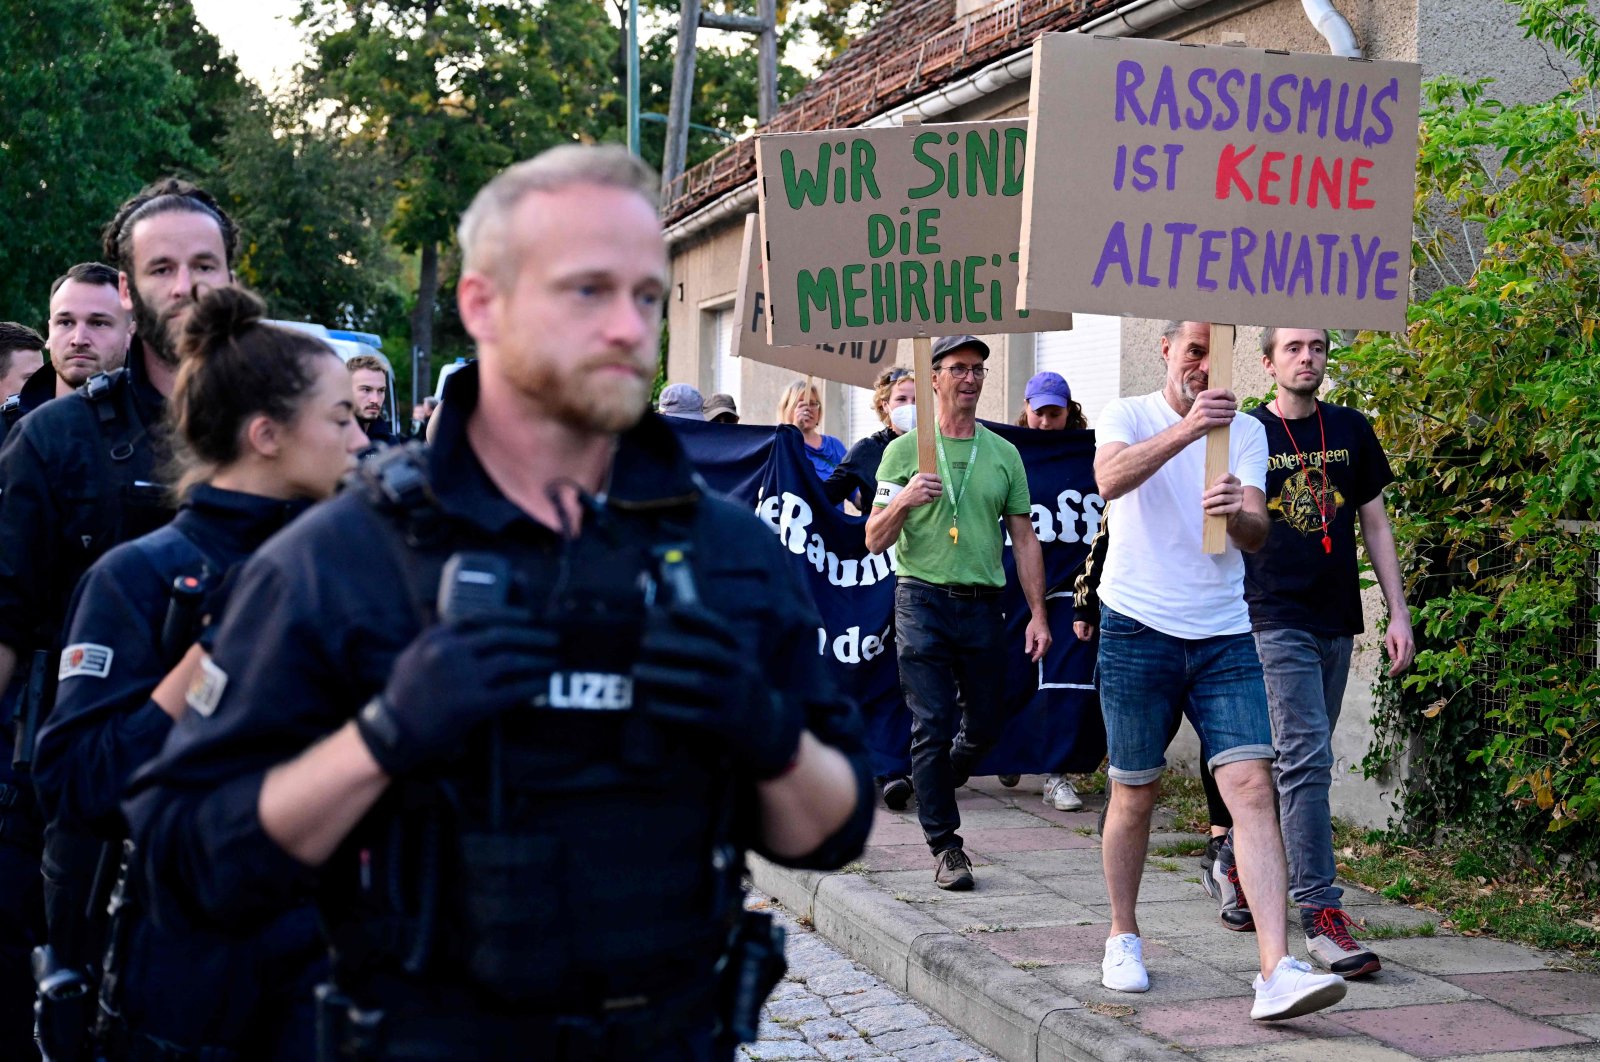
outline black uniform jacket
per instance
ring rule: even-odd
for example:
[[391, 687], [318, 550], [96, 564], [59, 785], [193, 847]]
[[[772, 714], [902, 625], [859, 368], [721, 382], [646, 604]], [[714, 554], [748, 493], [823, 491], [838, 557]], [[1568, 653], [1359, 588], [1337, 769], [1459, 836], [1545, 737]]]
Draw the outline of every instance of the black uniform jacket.
[[[233, 921], [277, 908], [312, 881], [311, 873], [264, 834], [256, 811], [264, 774], [347, 723], [384, 686], [396, 657], [419, 632], [421, 621], [386, 520], [364, 491], [348, 490], [279, 534], [243, 566], [214, 640], [214, 701], [179, 721], [159, 758], [134, 778], [125, 808], [157, 895], [178, 893], [194, 915]], [[872, 805], [859, 721], [852, 705], [837, 693], [816, 651], [819, 617], [772, 534], [751, 513], [707, 493], [669, 429], [652, 413], [620, 440], [605, 505], [614, 514], [665, 509], [686, 513], [709, 548], [693, 559], [694, 576], [706, 605], [723, 614], [776, 688], [804, 693], [812, 732], [850, 757], [858, 780], [857, 813], [815, 851], [789, 864], [835, 868], [859, 854], [871, 823]], [[606, 547], [605, 514], [592, 514], [571, 544], [529, 517], [494, 486], [468, 444], [465, 427], [477, 400], [476, 377], [463, 370], [442, 410], [437, 440], [427, 451], [428, 473], [445, 520], [475, 542], [490, 542], [518, 564], [553, 566], [564, 548], [573, 552], [561, 562], [575, 592], [617, 558]], [[364, 837], [383, 836], [388, 805], [379, 803], [327, 866], [354, 866]], [[762, 850], [753, 814], [737, 838], [745, 847]]]
[[[185, 644], [163, 645], [175, 579], [199, 576], [207, 593], [215, 593], [229, 571], [308, 505], [199, 485], [191, 493], [176, 519], [168, 526], [110, 551], [92, 566], [78, 585], [66, 624], [64, 661], [54, 711], [39, 737], [33, 776], [47, 815], [70, 830], [118, 840], [125, 832], [119, 804], [131, 773], [159, 751], [172, 725], [170, 717], [148, 698], [198, 632], [195, 622], [184, 622], [176, 632]], [[207, 609], [199, 602], [191, 615], [196, 622]]]
[[11, 403], [7, 398], [4, 415], [0, 417], [0, 447], [10, 430], [21, 418], [40, 406], [56, 397], [57, 375], [48, 363], [30, 376], [16, 396], [17, 401], [14, 409], [10, 408]]
[[[17, 423], [0, 450], [0, 643], [17, 650], [44, 648], [57, 637], [76, 583], [89, 566], [114, 545], [154, 530], [171, 519], [173, 509], [161, 499], [160, 468], [166, 454], [159, 441], [165, 400], [144, 375], [141, 347], [134, 346], [125, 369], [114, 375], [114, 391], [96, 403], [82, 390], [45, 403]], [[116, 459], [115, 475], [109, 473], [119, 441], [128, 444], [128, 452]], [[103, 426], [100, 409], [113, 406], [116, 417]], [[136, 492], [129, 488], [134, 483], [145, 484]]]

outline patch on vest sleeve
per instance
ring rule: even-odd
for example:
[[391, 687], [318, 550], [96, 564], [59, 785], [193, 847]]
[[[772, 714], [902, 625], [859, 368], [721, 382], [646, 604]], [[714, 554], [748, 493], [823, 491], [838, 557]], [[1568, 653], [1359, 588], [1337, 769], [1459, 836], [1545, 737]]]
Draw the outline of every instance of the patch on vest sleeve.
[[890, 482], [879, 481], [873, 503], [874, 507], [884, 507], [890, 504], [897, 495], [904, 489], [904, 485]]
[[64, 648], [61, 654], [58, 671], [58, 681], [77, 676], [104, 678], [108, 676], [114, 654], [111, 647], [90, 643], [78, 643]]
[[227, 674], [208, 656], [202, 656], [186, 695], [186, 705], [202, 717], [210, 717], [220, 702], [228, 682]]

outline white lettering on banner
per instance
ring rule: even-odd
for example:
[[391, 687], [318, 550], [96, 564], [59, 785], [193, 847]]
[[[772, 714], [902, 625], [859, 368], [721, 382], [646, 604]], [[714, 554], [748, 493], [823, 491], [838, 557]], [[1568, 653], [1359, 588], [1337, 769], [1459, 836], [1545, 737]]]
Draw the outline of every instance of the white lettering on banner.
[[[1057, 507], [1054, 514], [1042, 504], [1032, 505], [1032, 519], [1037, 537], [1041, 543], [1060, 541], [1069, 543], [1092, 542], [1099, 528], [1104, 510], [1104, 500], [1097, 494], [1084, 495], [1074, 489], [1066, 489], [1057, 496]], [[1079, 530], [1080, 521], [1083, 529]]]
[[894, 571], [894, 551], [892, 547], [880, 555], [870, 555], [860, 558], [842, 558], [828, 549], [819, 533], [808, 533], [814, 519], [813, 510], [805, 500], [789, 491], [776, 495], [769, 495], [758, 500], [755, 510], [757, 517], [779, 536], [781, 542], [791, 553], [804, 556], [815, 571], [826, 576], [831, 585], [843, 588], [871, 586], [890, 577]]
[[[889, 625], [880, 633], [862, 637], [860, 626], [853, 626], [832, 640], [832, 652], [835, 659], [844, 664], [855, 664], [869, 662], [886, 651], [892, 644]], [[829, 651], [829, 637], [826, 629], [818, 627], [818, 655], [827, 655]]]

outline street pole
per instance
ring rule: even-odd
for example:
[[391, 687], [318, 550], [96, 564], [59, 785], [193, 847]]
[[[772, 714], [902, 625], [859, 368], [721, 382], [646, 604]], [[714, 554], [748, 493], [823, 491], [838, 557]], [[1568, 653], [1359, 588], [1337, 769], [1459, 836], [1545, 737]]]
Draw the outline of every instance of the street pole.
[[638, 0], [629, 0], [628, 25], [628, 55], [627, 59], [628, 83], [627, 107], [628, 113], [628, 144], [630, 152], [638, 156], [641, 150], [640, 139], [639, 41], [638, 36]]

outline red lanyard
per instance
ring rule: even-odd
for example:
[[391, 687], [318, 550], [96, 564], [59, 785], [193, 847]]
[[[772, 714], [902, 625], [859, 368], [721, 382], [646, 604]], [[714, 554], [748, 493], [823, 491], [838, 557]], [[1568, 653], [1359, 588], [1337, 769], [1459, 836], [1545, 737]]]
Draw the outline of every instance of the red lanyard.
[[[1329, 533], [1329, 512], [1324, 509], [1324, 499], [1329, 495], [1327, 472], [1328, 455], [1325, 430], [1319, 403], [1314, 400], [1314, 405], [1316, 412], [1321, 436], [1322, 454], [1321, 472], [1322, 478], [1322, 491], [1315, 499], [1315, 505], [1323, 531], [1322, 544], [1326, 554], [1331, 554], [1332, 542]], [[1281, 403], [1275, 398], [1274, 409], [1291, 441], [1303, 472], [1307, 475], [1309, 487], [1309, 472], [1305, 456], [1300, 450], [1287, 420], [1281, 412]]]

